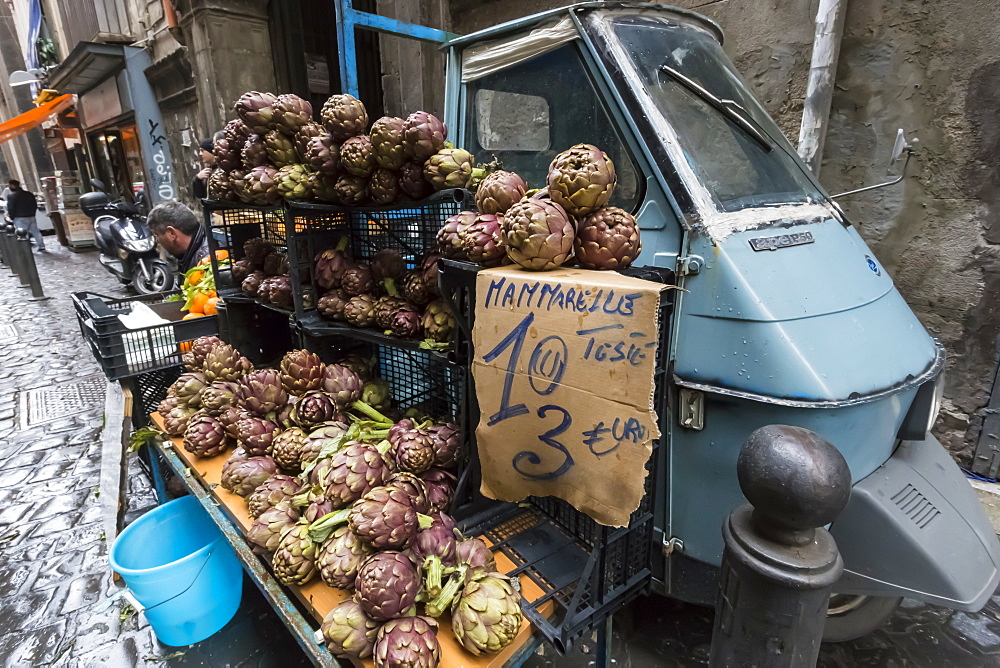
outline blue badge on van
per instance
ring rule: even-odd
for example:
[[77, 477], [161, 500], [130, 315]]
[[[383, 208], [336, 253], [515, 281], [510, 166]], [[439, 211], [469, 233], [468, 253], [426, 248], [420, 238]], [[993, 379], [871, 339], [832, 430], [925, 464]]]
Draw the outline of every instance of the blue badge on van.
[[866, 255], [866, 258], [869, 269], [874, 273], [879, 276], [881, 276], [881, 272], [879, 267], [875, 260], [870, 256]]

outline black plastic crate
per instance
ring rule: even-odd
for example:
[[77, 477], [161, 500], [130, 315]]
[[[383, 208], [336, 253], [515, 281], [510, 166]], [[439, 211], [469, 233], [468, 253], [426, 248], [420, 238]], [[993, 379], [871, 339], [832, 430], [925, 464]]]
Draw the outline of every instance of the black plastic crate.
[[166, 398], [166, 393], [170, 386], [185, 370], [184, 366], [177, 365], [137, 375], [128, 380], [133, 402], [132, 411], [132, 417], [133, 427], [137, 428], [150, 425], [148, 416], [157, 409], [160, 402]]
[[287, 351], [297, 347], [298, 341], [293, 332], [289, 314], [262, 304], [251, 298], [239, 296], [229, 296], [219, 303], [220, 338], [231, 345], [258, 367], [276, 365]]
[[[183, 320], [182, 301], [165, 301], [173, 293], [164, 293], [128, 298], [118, 298], [87, 292], [75, 292], [72, 297], [83, 337], [87, 340], [96, 359], [109, 380], [117, 380], [180, 364], [184, 343], [204, 336], [218, 333], [218, 321], [215, 315]], [[128, 329], [117, 316], [131, 312], [134, 304], [145, 304], [169, 323], [136, 329]]]
[[273, 244], [280, 251], [286, 251], [287, 239], [284, 209], [279, 206], [269, 207], [260, 207], [210, 200], [203, 200], [204, 227], [208, 240], [212, 268], [215, 278], [217, 294], [221, 297], [242, 294], [241, 285], [235, 282], [229, 268], [220, 271], [216, 255], [217, 250], [227, 250], [232, 263], [244, 258], [243, 244], [250, 239], [258, 237]]
[[299, 202], [287, 203], [287, 214], [291, 229], [288, 251], [293, 287], [296, 316], [304, 330], [314, 335], [352, 336], [380, 345], [394, 345], [411, 349], [419, 349], [419, 341], [402, 340], [371, 329], [360, 329], [324, 318], [316, 309], [322, 291], [314, 281], [314, 260], [322, 251], [336, 247], [343, 238], [348, 238], [348, 250], [355, 259], [368, 262], [379, 250], [392, 249], [399, 251], [404, 259], [408, 270], [416, 267], [426, 253], [435, 249], [437, 232], [447, 219], [462, 210], [473, 206], [472, 194], [463, 189], [441, 191], [425, 200], [388, 207], [347, 207]]

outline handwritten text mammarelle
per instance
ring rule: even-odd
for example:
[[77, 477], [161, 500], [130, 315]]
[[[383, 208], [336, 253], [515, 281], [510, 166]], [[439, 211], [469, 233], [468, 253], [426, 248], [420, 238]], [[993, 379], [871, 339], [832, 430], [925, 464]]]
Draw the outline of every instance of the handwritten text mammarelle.
[[550, 311], [554, 309], [583, 313], [601, 311], [608, 314], [630, 317], [635, 313], [634, 302], [643, 296], [643, 293], [616, 294], [615, 289], [587, 289], [535, 281], [517, 285], [502, 277], [491, 281], [483, 303], [484, 308], [535, 308]]

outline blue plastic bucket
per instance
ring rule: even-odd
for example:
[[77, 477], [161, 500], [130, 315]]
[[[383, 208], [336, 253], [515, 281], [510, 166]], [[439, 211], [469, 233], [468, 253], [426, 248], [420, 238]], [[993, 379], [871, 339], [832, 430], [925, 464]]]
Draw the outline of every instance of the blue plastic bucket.
[[183, 646], [201, 641], [219, 631], [236, 613], [241, 601], [243, 571], [231, 547], [194, 496], [186, 496], [167, 503], [147, 513], [125, 529], [113, 544], [109, 557], [112, 569], [121, 575], [134, 598], [143, 606], [145, 615], [160, 642], [173, 646]]

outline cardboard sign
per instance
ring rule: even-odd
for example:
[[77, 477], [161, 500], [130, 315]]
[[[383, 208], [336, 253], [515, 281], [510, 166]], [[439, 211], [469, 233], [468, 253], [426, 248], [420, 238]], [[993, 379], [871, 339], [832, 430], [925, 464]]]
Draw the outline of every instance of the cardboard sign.
[[603, 525], [624, 527], [644, 495], [645, 464], [659, 432], [652, 404], [656, 350], [659, 343], [658, 306], [663, 285], [608, 272], [567, 269], [536, 273], [508, 267], [478, 272], [476, 290], [473, 372], [481, 417], [476, 433], [482, 469], [482, 494], [498, 500], [519, 501], [529, 496], [559, 496]]

